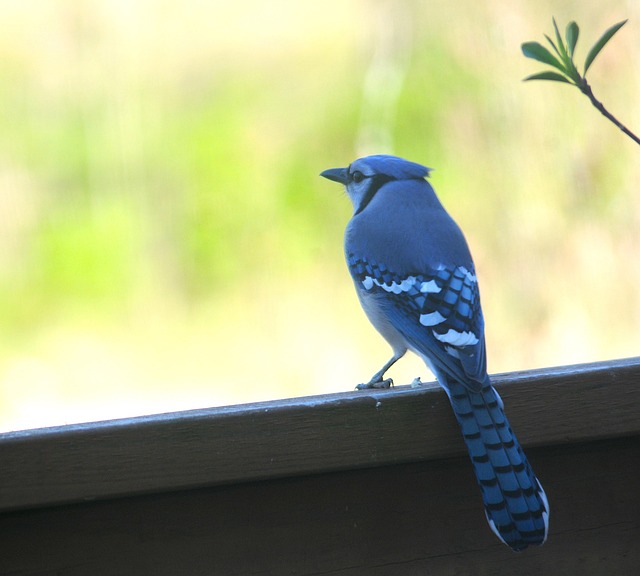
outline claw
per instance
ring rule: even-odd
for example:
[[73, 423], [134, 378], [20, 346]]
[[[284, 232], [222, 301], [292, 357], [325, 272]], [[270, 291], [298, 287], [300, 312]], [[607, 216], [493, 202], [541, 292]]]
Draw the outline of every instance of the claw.
[[394, 350], [394, 355], [371, 379], [368, 383], [363, 383], [356, 386], [356, 390], [377, 389], [388, 389], [393, 387], [393, 380], [390, 378], [384, 379], [384, 375], [389, 368], [405, 354], [406, 350], [396, 351]]
[[355, 388], [358, 390], [375, 389], [388, 389], [393, 387], [393, 379], [387, 377], [387, 379], [358, 384]]

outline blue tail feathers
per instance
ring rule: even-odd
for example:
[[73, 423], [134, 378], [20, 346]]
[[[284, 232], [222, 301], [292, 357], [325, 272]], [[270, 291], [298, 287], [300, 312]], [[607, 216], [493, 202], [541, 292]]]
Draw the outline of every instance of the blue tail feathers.
[[549, 508], [546, 496], [511, 428], [503, 409], [502, 399], [487, 380], [480, 390], [475, 392], [455, 381], [447, 382], [449, 397], [455, 414], [461, 428], [483, 497], [487, 519], [493, 531], [506, 544], [516, 551], [524, 550], [529, 544], [541, 545], [547, 539]]

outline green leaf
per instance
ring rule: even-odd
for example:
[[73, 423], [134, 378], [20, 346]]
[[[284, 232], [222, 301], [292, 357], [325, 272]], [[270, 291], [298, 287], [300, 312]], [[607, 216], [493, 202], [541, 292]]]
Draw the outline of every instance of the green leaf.
[[579, 28], [576, 22], [572, 21], [567, 25], [566, 32], [566, 37], [568, 49], [570, 56], [573, 57], [579, 34]]
[[562, 75], [552, 71], [546, 71], [540, 73], [534, 74], [524, 78], [524, 81], [539, 80], [545, 80], [562, 82], [574, 85], [571, 81]]
[[561, 53], [552, 39], [546, 34], [544, 36], [553, 48], [554, 50], [558, 55], [558, 56], [562, 57]]
[[562, 61], [564, 65], [568, 70], [568, 65], [570, 58], [559, 31], [555, 18], [552, 19], [559, 50]]
[[524, 56], [538, 61], [552, 66], [563, 72], [566, 71], [564, 67], [555, 56], [553, 56], [549, 50], [537, 42], [527, 42], [522, 44], [521, 48]]
[[600, 39], [596, 42], [587, 55], [585, 62], [583, 75], [586, 75], [586, 73], [593, 61], [606, 44], [613, 36], [628, 20], [624, 20], [607, 29]]

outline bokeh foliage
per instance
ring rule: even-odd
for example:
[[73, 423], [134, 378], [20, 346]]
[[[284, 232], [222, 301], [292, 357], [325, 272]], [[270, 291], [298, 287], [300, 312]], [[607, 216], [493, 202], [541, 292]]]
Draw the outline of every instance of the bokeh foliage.
[[[486, 317], [491, 372], [633, 355], [640, 349], [640, 253], [639, 156], [635, 148], [576, 96], [554, 87], [521, 83], [530, 68], [520, 54], [520, 44], [545, 29], [552, 14], [560, 21], [579, 20], [583, 31], [600, 31], [605, 23], [629, 18], [629, 23], [589, 72], [610, 108], [623, 111], [630, 126], [640, 127], [639, 7], [625, 2], [433, 2], [332, 1], [150, 2], [67, 1], [0, 4], [0, 318], [0, 428], [30, 426], [347, 389], [371, 375], [388, 351], [361, 314], [342, 260], [340, 235], [349, 216], [348, 200], [316, 175], [370, 152], [392, 152], [436, 168], [431, 182], [466, 232], [476, 258]], [[392, 374], [399, 383], [425, 371], [411, 359]]]

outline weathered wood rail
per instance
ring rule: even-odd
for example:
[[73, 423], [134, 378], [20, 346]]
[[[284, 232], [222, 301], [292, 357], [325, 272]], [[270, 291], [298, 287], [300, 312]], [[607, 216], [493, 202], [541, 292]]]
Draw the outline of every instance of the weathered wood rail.
[[486, 525], [478, 489], [445, 394], [436, 386], [339, 394], [0, 434], [0, 575], [115, 575], [282, 575], [546, 574], [640, 574], [640, 358], [623, 360], [499, 375], [494, 378], [513, 425], [547, 491], [551, 506], [551, 532], [546, 545], [517, 554], [498, 542]]

